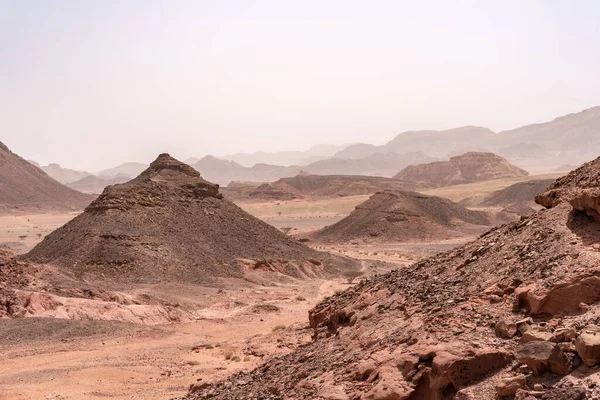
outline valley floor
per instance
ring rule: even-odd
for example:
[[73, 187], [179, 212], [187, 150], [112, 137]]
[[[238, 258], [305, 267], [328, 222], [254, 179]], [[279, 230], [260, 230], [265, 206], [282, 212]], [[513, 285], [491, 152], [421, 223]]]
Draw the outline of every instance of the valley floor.
[[[272, 287], [240, 285], [230, 282], [224, 283], [221, 289], [211, 288], [197, 296], [205, 296], [206, 307], [198, 311], [199, 320], [188, 323], [149, 326], [110, 321], [81, 321], [33, 318], [0, 320], [0, 400], [17, 399], [87, 399], [102, 398], [125, 399], [166, 399], [184, 395], [191, 384], [220, 380], [240, 370], [251, 370], [269, 358], [289, 352], [311, 339], [312, 332], [308, 326], [308, 311], [324, 298], [351, 285], [346, 280], [307, 280]], [[348, 214], [369, 196], [353, 196], [327, 200], [270, 202], [239, 204], [243, 209], [279, 228], [289, 228], [289, 234], [304, 234], [337, 222]], [[405, 267], [418, 260], [449, 249], [472, 239], [472, 237], [435, 243], [393, 243], [383, 244], [349, 243], [334, 245], [306, 244], [317, 249], [362, 259], [366, 276], [381, 272], [371, 265], [370, 261], [384, 261], [395, 267]], [[27, 252], [48, 233], [73, 218], [76, 214], [44, 214], [34, 215], [0, 216], [0, 243], [18, 254]], [[451, 193], [456, 200], [474, 193], [468, 187], [460, 187]], [[502, 182], [494, 185], [508, 186], [513, 182]]]

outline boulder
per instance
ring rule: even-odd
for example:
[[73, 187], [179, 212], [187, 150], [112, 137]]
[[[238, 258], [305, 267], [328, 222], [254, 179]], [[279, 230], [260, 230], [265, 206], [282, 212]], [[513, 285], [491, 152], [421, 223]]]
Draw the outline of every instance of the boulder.
[[584, 364], [588, 366], [592, 366], [600, 362], [600, 326], [590, 325], [585, 328], [576, 340], [576, 349]]
[[532, 341], [520, 345], [515, 355], [517, 361], [528, 366], [536, 376], [546, 371], [551, 371], [556, 374], [561, 375], [569, 374], [571, 364], [568, 358], [557, 344], [543, 341]]
[[498, 336], [506, 339], [510, 339], [516, 335], [517, 331], [517, 325], [508, 318], [503, 318], [498, 321], [495, 326], [495, 331]]
[[498, 397], [510, 396], [514, 396], [519, 389], [523, 389], [527, 388], [526, 376], [522, 375], [517, 376], [505, 378], [500, 381], [495, 387], [496, 391]]
[[525, 330], [520, 341], [522, 344], [534, 341], [548, 341], [548, 342], [553, 340], [554, 336], [551, 332], [547, 331], [542, 328], [535, 326], [537, 327], [531, 327]]

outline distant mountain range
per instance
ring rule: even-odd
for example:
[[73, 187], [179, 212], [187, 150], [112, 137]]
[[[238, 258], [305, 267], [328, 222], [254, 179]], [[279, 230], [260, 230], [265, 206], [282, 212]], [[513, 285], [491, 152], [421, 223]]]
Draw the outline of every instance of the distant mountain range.
[[[366, 175], [392, 177], [407, 166], [442, 160], [471, 151], [496, 153], [516, 165], [534, 173], [551, 172], [563, 169], [565, 165], [576, 166], [600, 155], [600, 106], [557, 118], [549, 122], [529, 125], [512, 130], [496, 133], [485, 127], [467, 126], [441, 131], [428, 130], [403, 132], [382, 146], [365, 143], [357, 143], [338, 146], [326, 145], [316, 145], [305, 151], [291, 151], [271, 153], [259, 152], [253, 154], [243, 153], [234, 154], [219, 158], [210, 155], [202, 158], [191, 158], [186, 161], [200, 172], [207, 179], [224, 185], [232, 181], [272, 182], [283, 177], [292, 177], [303, 171], [318, 175]], [[134, 177], [148, 166], [142, 163], [126, 163], [119, 166], [93, 174], [101, 179], [96, 182], [98, 188], [103, 182], [123, 176]], [[75, 184], [75, 178], [83, 179], [92, 174], [62, 168], [55, 163], [41, 168], [55, 179], [63, 183]]]

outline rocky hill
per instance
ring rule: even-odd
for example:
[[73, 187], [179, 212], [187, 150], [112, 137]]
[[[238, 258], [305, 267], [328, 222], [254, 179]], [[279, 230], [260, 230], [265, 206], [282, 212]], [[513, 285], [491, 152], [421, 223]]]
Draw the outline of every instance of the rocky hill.
[[481, 205], [488, 206], [506, 206], [518, 202], [535, 204], [535, 197], [546, 190], [551, 185], [555, 182], [555, 180], [549, 179], [538, 179], [514, 184], [504, 189], [492, 193], [485, 198], [481, 203]]
[[240, 373], [221, 383], [194, 387], [189, 399], [366, 399], [402, 399], [406, 400], [461, 399], [484, 400], [500, 399], [541, 400], [592, 399], [600, 397], [598, 337], [600, 333], [600, 226], [598, 220], [600, 162], [599, 158], [558, 181], [537, 199], [540, 203], [550, 208], [488, 232], [473, 242], [413, 265], [363, 282], [318, 304], [310, 313], [309, 320], [314, 331], [313, 341], [290, 354], [270, 361], [250, 373]]
[[37, 212], [60, 211], [70, 211], [81, 210], [93, 200], [93, 196], [87, 195], [68, 188], [50, 177], [40, 169], [9, 150], [4, 144], [0, 143], [0, 212]]
[[218, 278], [243, 278], [249, 274], [263, 272], [274, 277], [305, 277], [326, 276], [358, 265], [352, 260], [315, 251], [288, 237], [275, 228], [255, 218], [221, 196], [218, 186], [202, 179], [197, 171], [163, 153], [138, 177], [124, 184], [110, 186], [76, 218], [49, 235], [21, 259], [42, 264], [49, 264], [74, 273], [77, 278], [112, 279], [116, 282], [129, 284], [166, 282], [209, 283]]
[[386, 190], [414, 189], [415, 185], [384, 177], [379, 177], [355, 175], [314, 175], [303, 173], [291, 178], [282, 178], [270, 184], [264, 184], [259, 186], [247, 194], [250, 199], [281, 200], [300, 198], [328, 198], [372, 194], [379, 191]]
[[417, 241], [449, 239], [454, 237], [475, 236], [489, 229], [493, 224], [490, 216], [482, 212], [469, 210], [447, 199], [431, 196], [409, 191], [386, 191], [376, 193], [367, 201], [357, 206], [355, 210], [348, 216], [340, 221], [313, 234], [314, 241], [340, 243], [358, 239], [369, 241], [396, 242]]
[[397, 179], [428, 185], [439, 186], [444, 186], [456, 184], [496, 179], [521, 177], [530, 175], [526, 171], [511, 164], [505, 159], [492, 153], [469, 152], [462, 155], [453, 157], [448, 161], [416, 165], [410, 165], [393, 177]]

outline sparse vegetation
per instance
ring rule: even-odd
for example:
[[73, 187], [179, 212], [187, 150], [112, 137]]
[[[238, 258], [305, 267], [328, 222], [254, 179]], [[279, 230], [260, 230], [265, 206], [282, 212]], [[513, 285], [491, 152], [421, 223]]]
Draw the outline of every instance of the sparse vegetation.
[[29, 236], [25, 235], [20, 235], [19, 238], [21, 240], [23, 240], [27, 238]]
[[359, 270], [348, 270], [343, 273], [344, 277], [346, 277], [349, 284], [352, 284], [357, 277], [363, 276], [363, 272]]
[[273, 332], [284, 330], [286, 329], [286, 326], [282, 324], [278, 324], [280, 325], [275, 325], [272, 329]]
[[226, 350], [224, 354], [224, 356], [226, 360], [230, 360], [234, 355], [234, 354], [233, 350]]
[[306, 301], [306, 298], [302, 296], [299, 295], [298, 297], [297, 295], [295, 299], [298, 301]]

